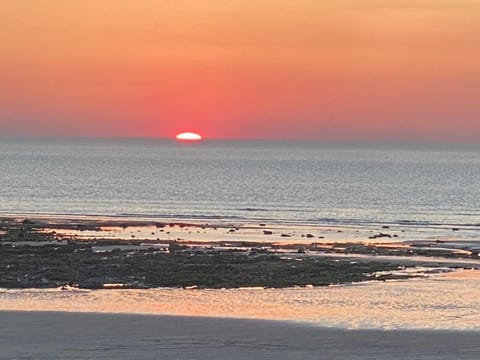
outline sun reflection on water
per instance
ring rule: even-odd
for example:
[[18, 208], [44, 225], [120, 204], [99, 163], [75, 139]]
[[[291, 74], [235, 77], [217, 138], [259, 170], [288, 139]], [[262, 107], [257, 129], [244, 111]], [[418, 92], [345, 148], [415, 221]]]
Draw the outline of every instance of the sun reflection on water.
[[434, 329], [469, 329], [480, 330], [480, 271], [459, 271], [415, 280], [359, 283], [350, 285], [317, 288], [257, 289], [253, 288], [217, 290], [152, 289], [146, 290], [84, 290], [62, 291], [57, 289], [45, 290], [0, 290], [0, 310], [35, 310], [157, 314], [265, 319], [306, 322], [315, 325], [350, 328], [406, 329], [411, 328]]

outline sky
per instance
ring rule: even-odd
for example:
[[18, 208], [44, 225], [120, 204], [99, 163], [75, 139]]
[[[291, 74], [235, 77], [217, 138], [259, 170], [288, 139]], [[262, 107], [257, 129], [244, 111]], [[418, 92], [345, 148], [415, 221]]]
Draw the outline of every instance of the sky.
[[183, 131], [195, 131], [207, 138], [238, 139], [293, 139], [357, 141], [429, 141], [468, 142], [480, 140], [480, 0], [127, 0], [16, 0], [1, 2], [0, 8], [0, 136], [67, 136], [172, 137]]

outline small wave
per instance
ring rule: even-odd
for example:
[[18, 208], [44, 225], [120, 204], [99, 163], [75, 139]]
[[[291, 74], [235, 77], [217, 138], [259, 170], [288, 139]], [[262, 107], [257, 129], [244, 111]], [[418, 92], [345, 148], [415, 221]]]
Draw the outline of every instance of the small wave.
[[330, 224], [353, 225], [394, 225], [393, 223], [389, 222], [384, 222], [376, 220], [370, 219], [347, 218], [317, 218], [313, 219], [309, 219], [308, 221], [311, 222], [317, 222]]
[[435, 223], [427, 221], [409, 220], [398, 220], [394, 223], [396, 223], [400, 225], [405, 225], [424, 226], [438, 226], [443, 225], [439, 223]]
[[255, 212], [261, 212], [270, 211], [270, 209], [262, 208], [252, 208], [248, 207], [246, 208], [239, 208], [234, 210], [240, 211]]
[[137, 213], [122, 213], [115, 215], [121, 217], [137, 217], [156, 218], [179, 219], [247, 219], [241, 216], [221, 215], [210, 215], [202, 214], [204, 215], [182, 214], [159, 214]]
[[357, 225], [380, 226], [401, 226], [424, 227], [456, 227], [463, 228], [480, 227], [480, 224], [476, 223], [442, 223], [429, 221], [415, 220], [404, 220], [383, 221], [376, 219], [346, 218], [333, 218], [326, 217], [322, 218], [307, 219], [307, 222], [314, 223], [334, 224], [347, 225]]
[[422, 226], [443, 227], [457, 227], [461, 228], [466, 227], [470, 228], [473, 227], [480, 227], [480, 223], [463, 223], [447, 222], [443, 223], [435, 222], [424, 221], [408, 220], [398, 220], [396, 223], [400, 225]]

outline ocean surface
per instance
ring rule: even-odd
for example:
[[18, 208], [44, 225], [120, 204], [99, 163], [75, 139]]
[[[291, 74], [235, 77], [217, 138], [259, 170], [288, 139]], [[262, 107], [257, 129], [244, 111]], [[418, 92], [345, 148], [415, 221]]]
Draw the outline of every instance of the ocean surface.
[[405, 145], [336, 144], [317, 142], [205, 141], [192, 145], [169, 140], [141, 139], [2, 139], [0, 145], [0, 212], [6, 214], [27, 213], [91, 215], [227, 220], [236, 221], [267, 221], [316, 224], [390, 225], [444, 228], [458, 227], [474, 238], [480, 228], [480, 147]]

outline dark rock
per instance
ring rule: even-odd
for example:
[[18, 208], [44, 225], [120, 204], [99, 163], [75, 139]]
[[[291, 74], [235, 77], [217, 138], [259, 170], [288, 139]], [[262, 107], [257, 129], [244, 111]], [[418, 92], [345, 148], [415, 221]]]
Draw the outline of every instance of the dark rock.
[[393, 237], [389, 234], [383, 233], [378, 233], [380, 234], [373, 235], [368, 238], [370, 239], [385, 238], [389, 238]]
[[[317, 286], [371, 280], [369, 274], [374, 272], [398, 269], [398, 266], [378, 262], [353, 264], [333, 259], [303, 257], [302, 261], [281, 257], [273, 254], [271, 249], [263, 247], [252, 248], [250, 253], [256, 256], [246, 256], [245, 252], [213, 250], [202, 252], [195, 252], [181, 244], [172, 242], [170, 246], [171, 254], [143, 249], [134, 251], [130, 250], [98, 253], [92, 251], [91, 245], [79, 243], [61, 246], [42, 246], [22, 247], [0, 246], [0, 287], [5, 288], [58, 287], [67, 284], [78, 284], [79, 288], [100, 289], [105, 288], [105, 284], [121, 284], [119, 288], [185, 287], [194, 284], [201, 288], [231, 288], [247, 286], [278, 287], [300, 286], [310, 284]], [[303, 253], [306, 249], [300, 248], [298, 252]]]
[[188, 248], [184, 245], [181, 245], [175, 242], [172, 242], [169, 244], [168, 251], [171, 254], [175, 254], [176, 251], [186, 250], [184, 249]]

